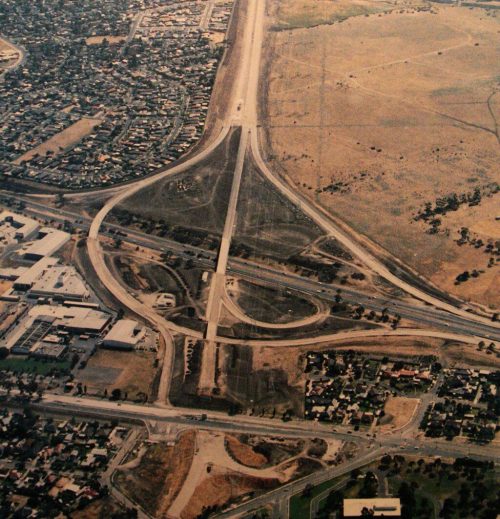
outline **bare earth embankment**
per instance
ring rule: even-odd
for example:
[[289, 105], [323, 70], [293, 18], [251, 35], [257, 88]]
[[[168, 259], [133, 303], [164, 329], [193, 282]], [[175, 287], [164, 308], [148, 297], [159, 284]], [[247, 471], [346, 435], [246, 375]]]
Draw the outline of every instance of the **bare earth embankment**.
[[[273, 0], [270, 11], [272, 27], [268, 36], [266, 77], [268, 95], [263, 117], [271, 166], [294, 182], [299, 190], [445, 290], [467, 299], [496, 308], [500, 304], [498, 263], [500, 224], [496, 219], [500, 197], [498, 161], [500, 146], [498, 123], [500, 116], [498, 15], [494, 9], [461, 7], [441, 4], [358, 2], [327, 3], [310, 0]], [[466, 271], [465, 281], [456, 279]]]

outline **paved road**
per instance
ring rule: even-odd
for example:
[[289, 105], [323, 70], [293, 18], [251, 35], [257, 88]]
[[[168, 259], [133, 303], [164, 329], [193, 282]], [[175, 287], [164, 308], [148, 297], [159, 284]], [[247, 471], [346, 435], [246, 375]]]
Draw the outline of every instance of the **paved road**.
[[232, 240], [235, 224], [237, 203], [239, 195], [244, 162], [249, 138], [249, 132], [243, 127], [241, 135], [229, 201], [221, 242], [218, 254], [215, 273], [212, 278], [206, 313], [207, 317], [207, 327], [206, 338], [210, 341], [215, 341], [216, 337], [224, 291], [228, 264], [230, 244]]
[[[257, 498], [253, 499], [242, 505], [216, 515], [215, 517], [235, 517], [241, 514], [255, 511], [270, 503], [274, 503], [279, 502], [303, 491], [307, 485], [311, 485], [316, 486], [331, 479], [347, 474], [356, 468], [359, 468], [375, 460], [385, 452], [381, 449], [374, 449], [338, 467], [333, 467], [320, 472], [315, 473], [280, 487]], [[280, 519], [288, 519], [284, 517]]]
[[[292, 495], [302, 491], [308, 483], [315, 485], [346, 473], [376, 459], [384, 453], [394, 453], [455, 458], [466, 456], [500, 463], [500, 453], [496, 446], [488, 445], [483, 446], [425, 438], [421, 435], [416, 435], [419, 417], [417, 412], [411, 421], [412, 434], [389, 433], [375, 437], [338, 426], [333, 430], [331, 425], [300, 420], [288, 422], [244, 415], [229, 416], [218, 411], [205, 411], [206, 419], [202, 420], [200, 414], [194, 415], [192, 409], [186, 409], [134, 404], [66, 395], [45, 394], [41, 402], [34, 404], [44, 410], [70, 415], [78, 414], [89, 415], [107, 419], [136, 420], [151, 420], [167, 422], [196, 429], [213, 430], [272, 436], [299, 438], [331, 438], [359, 443], [361, 454], [354, 459], [340, 466], [318, 472], [272, 491], [220, 515], [222, 517], [231, 517], [256, 510], [270, 503], [280, 502]], [[281, 503], [281, 510], [286, 510], [286, 503]]]
[[200, 28], [204, 30], [208, 30], [210, 19], [214, 8], [215, 2], [215, 0], [208, 0], [206, 3], [205, 9], [200, 22]]
[[[175, 423], [195, 428], [235, 431], [245, 431], [249, 433], [287, 437], [328, 438], [390, 448], [399, 448], [456, 453], [455, 455], [472, 455], [500, 461], [500, 453], [496, 446], [486, 445], [465, 444], [425, 438], [402, 437], [400, 433], [389, 433], [378, 437], [368, 436], [369, 433], [356, 431], [346, 426], [336, 426], [332, 428], [331, 424], [296, 419], [286, 422], [276, 419], [244, 415], [229, 416], [225, 412], [207, 410], [199, 411], [189, 408], [175, 408], [159, 405], [136, 404], [68, 395], [47, 394], [43, 396], [41, 404], [66, 413], [81, 412], [89, 412], [101, 414], [110, 418], [114, 417], [124, 419], [154, 420]], [[415, 432], [419, 426], [415, 415], [411, 424]], [[206, 420], [201, 420], [201, 413], [206, 414]]]
[[18, 57], [16, 61], [11, 65], [0, 73], [0, 80], [4, 80], [3, 79], [6, 73], [15, 69], [22, 65], [26, 59], [27, 52], [24, 48], [16, 44], [10, 40], [0, 35], [0, 40], [2, 40], [14, 49], [18, 51]]
[[[327, 498], [332, 491], [337, 490], [345, 486], [345, 480], [333, 486], [324, 491], [318, 495], [311, 499], [310, 508], [310, 519], [314, 519], [319, 510], [320, 502]], [[379, 493], [379, 497], [381, 497]], [[285, 500], [288, 501], [290, 500]]]
[[[340, 288], [343, 301], [364, 306], [368, 310], [382, 311], [385, 307], [393, 314], [397, 313], [402, 317], [416, 322], [420, 324], [456, 334], [480, 337], [487, 340], [500, 341], [500, 323], [476, 321], [473, 315], [467, 312], [465, 318], [430, 306], [417, 300], [412, 302], [372, 295], [338, 284], [323, 283], [291, 273], [287, 273], [256, 262], [239, 258], [228, 258], [226, 272], [251, 281], [264, 282], [272, 286], [285, 288], [332, 302], [333, 302]], [[99, 232], [114, 239], [117, 230], [124, 241], [143, 247], [164, 252], [170, 251], [208, 270], [216, 269], [217, 253], [164, 238], [150, 235], [114, 224], [106, 223]], [[9, 197], [26, 203], [25, 212], [39, 218], [54, 219], [62, 223], [66, 220], [73, 222], [80, 221], [79, 226], [88, 230], [93, 220], [63, 209], [54, 209], [21, 196], [4, 194]]]
[[129, 453], [134, 446], [139, 437], [140, 429], [134, 429], [131, 432], [117, 454], [112, 459], [109, 464], [108, 467], [101, 477], [101, 484], [106, 485], [114, 498], [126, 508], [137, 510], [137, 515], [138, 519], [153, 519], [141, 506], [133, 501], [118, 488], [113, 481], [113, 475], [117, 468]]

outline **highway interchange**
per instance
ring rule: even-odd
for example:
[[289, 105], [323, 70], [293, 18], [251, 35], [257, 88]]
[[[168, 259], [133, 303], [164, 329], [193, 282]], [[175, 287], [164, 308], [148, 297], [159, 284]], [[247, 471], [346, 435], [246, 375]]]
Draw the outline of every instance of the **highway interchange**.
[[[263, 264], [234, 257], [227, 260], [227, 273], [252, 281], [264, 282], [270, 286], [281, 287], [300, 293], [312, 296], [331, 302], [335, 300], [337, 290], [341, 290], [342, 299], [349, 303], [361, 305], [368, 309], [379, 311], [386, 309], [423, 327], [428, 326], [459, 336], [464, 340], [476, 336], [475, 342], [481, 339], [500, 341], [500, 332], [497, 323], [477, 321], [471, 316], [467, 318], [434, 308], [430, 311], [431, 306], [417, 300], [411, 301], [372, 295], [336, 283], [328, 284], [277, 269]], [[216, 270], [217, 253], [187, 244], [182, 244], [166, 238], [150, 235], [115, 224], [106, 222], [102, 227], [101, 235], [111, 238], [119, 238], [128, 243], [159, 252], [171, 252], [186, 260], [190, 260], [196, 265], [211, 271]], [[90, 229], [92, 219], [66, 210], [48, 207], [27, 197], [13, 196], [6, 193], [5, 196], [18, 201], [23, 201], [27, 206], [22, 210], [31, 216], [47, 220], [54, 220], [60, 223], [69, 222], [80, 222], [75, 225], [86, 230]]]
[[[264, 30], [265, 1], [247, 0], [245, 24], [241, 29], [242, 52], [227, 113], [220, 131], [206, 140], [206, 145], [180, 164], [161, 173], [109, 191], [113, 194], [93, 220], [59, 209], [54, 209], [27, 197], [21, 197], [27, 203], [25, 211], [43, 218], [59, 220], [81, 221], [78, 226], [89, 231], [87, 243], [89, 257], [95, 271], [102, 283], [120, 302], [152, 324], [164, 336], [166, 344], [158, 402], [153, 406], [118, 403], [105, 400], [46, 394], [37, 405], [41, 408], [68, 414], [83, 413], [122, 419], [159, 420], [175, 423], [182, 426], [287, 437], [325, 437], [354, 441], [359, 444], [360, 455], [340, 466], [316, 473], [252, 500], [220, 516], [229, 517], [251, 511], [276, 500], [281, 503], [278, 508], [285, 518], [288, 497], [304, 488], [306, 484], [316, 484], [348, 472], [375, 459], [385, 452], [418, 453], [440, 456], [471, 456], [499, 461], [498, 453], [490, 447], [428, 440], [417, 435], [418, 419], [424, 405], [403, 432], [374, 438], [346, 429], [332, 430], [331, 426], [297, 420], [284, 423], [269, 419], [204, 411], [205, 419], [191, 409], [172, 408], [169, 404], [168, 397], [173, 361], [172, 334], [179, 333], [201, 338], [202, 334], [169, 322], [132, 296], [113, 276], [106, 265], [100, 236], [114, 237], [118, 229], [121, 239], [129, 243], [163, 252], [170, 251], [214, 272], [211, 302], [207, 314], [209, 325], [206, 339], [219, 342], [243, 342], [217, 336], [221, 287], [227, 275], [233, 275], [332, 301], [341, 287], [343, 300], [379, 311], [386, 308], [417, 324], [421, 329], [412, 330], [411, 334], [447, 338], [476, 344], [481, 339], [500, 341], [499, 323], [456, 307], [400, 279], [343, 228], [338, 227], [322, 209], [300, 195], [281, 178], [269, 169], [260, 152], [257, 109], [261, 53]], [[383, 299], [348, 288], [322, 283], [238, 258], [229, 258], [229, 248], [233, 231], [243, 162], [248, 153], [252, 155], [260, 170], [279, 192], [298, 207], [330, 236], [334, 238], [375, 273], [409, 296], [412, 300]], [[221, 249], [216, 253], [127, 229], [104, 222], [112, 209], [129, 197], [160, 179], [181, 174], [208, 157], [225, 138], [232, 127], [242, 127], [239, 153], [222, 241]], [[331, 335], [327, 337], [312, 337], [295, 341], [243, 341], [247, 344], [292, 345], [313, 344], [334, 339]], [[403, 330], [390, 331], [382, 329], [376, 333], [404, 335], [411, 332]], [[347, 337], [368, 336], [371, 332], [350, 332]]]

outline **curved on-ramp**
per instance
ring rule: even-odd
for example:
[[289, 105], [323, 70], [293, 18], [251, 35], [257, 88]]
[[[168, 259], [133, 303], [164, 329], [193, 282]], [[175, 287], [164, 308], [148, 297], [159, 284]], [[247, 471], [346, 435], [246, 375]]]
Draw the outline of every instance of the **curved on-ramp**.
[[[116, 205], [146, 187], [162, 179], [185, 171], [210, 155], [225, 138], [233, 124], [239, 124], [249, 130], [251, 151], [258, 166], [267, 179], [291, 202], [297, 206], [316, 223], [380, 276], [409, 294], [436, 307], [468, 320], [472, 320], [498, 328], [500, 324], [492, 323], [486, 319], [466, 312], [434, 297], [398, 278], [380, 261], [334, 223], [323, 208], [317, 206], [296, 192], [280, 177], [271, 171], [263, 159], [260, 150], [257, 128], [257, 100], [265, 10], [265, 3], [254, 0], [248, 0], [248, 15], [245, 30], [244, 47], [237, 77], [230, 101], [232, 109], [228, 111], [225, 124], [215, 140], [194, 156], [182, 163], [156, 175], [142, 179], [122, 190], [105, 203], [92, 222], [87, 243], [90, 260], [102, 284], [125, 305], [135, 312], [142, 315], [170, 340], [170, 331], [178, 332], [201, 339], [202, 333], [169, 322], [131, 296], [112, 276], [105, 263], [99, 240], [99, 230], [105, 218]], [[388, 335], [403, 336], [407, 335], [445, 338], [474, 344], [478, 342], [477, 338], [452, 333], [416, 330], [347, 332], [311, 338], [292, 340], [241, 340], [217, 337], [217, 342], [256, 345], [294, 346], [361, 337]], [[167, 398], [170, 376], [172, 369], [172, 354], [165, 354], [160, 386], [163, 397]]]

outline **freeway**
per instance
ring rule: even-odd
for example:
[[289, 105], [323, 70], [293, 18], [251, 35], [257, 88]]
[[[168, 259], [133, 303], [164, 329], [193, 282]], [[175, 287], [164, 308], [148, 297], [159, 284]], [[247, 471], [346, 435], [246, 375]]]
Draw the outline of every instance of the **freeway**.
[[[387, 309], [391, 312], [423, 326], [432, 327], [454, 334], [476, 337], [493, 341], [500, 341], [500, 332], [499, 323], [491, 322], [478, 322], [467, 312], [468, 319], [430, 306], [417, 300], [410, 302], [393, 298], [371, 295], [358, 290], [334, 283], [330, 284], [317, 281], [294, 274], [275, 269], [266, 265], [239, 258], [229, 258], [227, 264], [227, 273], [252, 281], [263, 282], [271, 286], [280, 287], [325, 300], [333, 303], [337, 294], [337, 290], [341, 290], [343, 300], [352, 304], [361, 305], [369, 310], [380, 311]], [[115, 224], [105, 222], [99, 234], [112, 238], [119, 237], [126, 242], [161, 252], [170, 251], [203, 268], [214, 271], [217, 259], [217, 253], [187, 244], [182, 244], [169, 239], [150, 235]], [[25, 212], [42, 219], [54, 219], [62, 223], [66, 220], [72, 222], [81, 222], [76, 225], [89, 230], [92, 219], [61, 209], [54, 209], [20, 196], [5, 194], [11, 198], [22, 201], [26, 204]]]
[[[90, 260], [103, 285], [125, 305], [153, 324], [165, 338], [167, 345], [164, 357], [159, 393], [163, 406], [145, 406], [60, 395], [45, 395], [38, 407], [68, 414], [90, 413], [107, 418], [151, 420], [160, 420], [188, 427], [277, 436], [333, 438], [358, 442], [366, 451], [361, 456], [342, 466], [312, 475], [247, 503], [223, 516], [252, 510], [274, 499], [280, 499], [288, 492], [298, 492], [308, 483], [317, 484], [375, 459], [383, 452], [418, 453], [441, 456], [472, 456], [499, 461], [499, 453], [492, 447], [431, 440], [415, 436], [416, 428], [413, 422], [399, 434], [382, 436], [378, 438], [344, 428], [334, 431], [326, 424], [296, 420], [289, 422], [240, 415], [229, 417], [223, 413], [208, 411], [204, 420], [190, 409], [168, 407], [168, 395], [173, 364], [172, 331], [201, 338], [202, 334], [169, 322], [128, 294], [107, 268], [99, 239], [105, 218], [117, 204], [160, 179], [180, 174], [208, 157], [226, 137], [233, 126], [241, 126], [255, 161], [267, 179], [292, 203], [380, 276], [418, 300], [415, 304], [402, 301], [380, 299], [349, 289], [342, 288], [343, 298], [377, 310], [387, 307], [404, 317], [445, 331], [431, 333], [448, 338], [464, 337], [470, 342], [476, 342], [475, 336], [498, 340], [499, 326], [432, 296], [398, 278], [366, 247], [354, 232], [338, 225], [323, 209], [301, 195], [268, 167], [261, 155], [258, 131], [257, 100], [265, 10], [265, 1], [247, 0], [247, 13], [245, 25], [240, 32], [244, 44], [233, 91], [228, 102], [230, 107], [219, 133], [192, 157], [168, 170], [117, 189], [89, 225], [88, 248]], [[192, 259], [214, 270], [223, 277], [228, 273], [281, 286], [328, 300], [334, 300], [337, 288], [238, 259], [230, 259], [225, 251], [229, 249], [238, 197], [239, 165], [235, 174], [226, 223], [227, 230], [219, 256], [187, 246], [140, 236], [127, 230], [127, 241], [138, 244], [156, 243], [189, 257], [186, 251], [197, 252]], [[246, 341], [250, 344], [301, 345], [320, 341], [316, 336], [295, 341]], [[376, 333], [399, 335], [410, 334], [408, 330], [349, 332], [344, 337], [365, 336]], [[228, 341], [213, 334], [214, 341]], [[413, 334], [430, 332], [411, 330]], [[336, 340], [343, 334], [334, 334]], [[219, 318], [214, 314], [213, 323]]]

